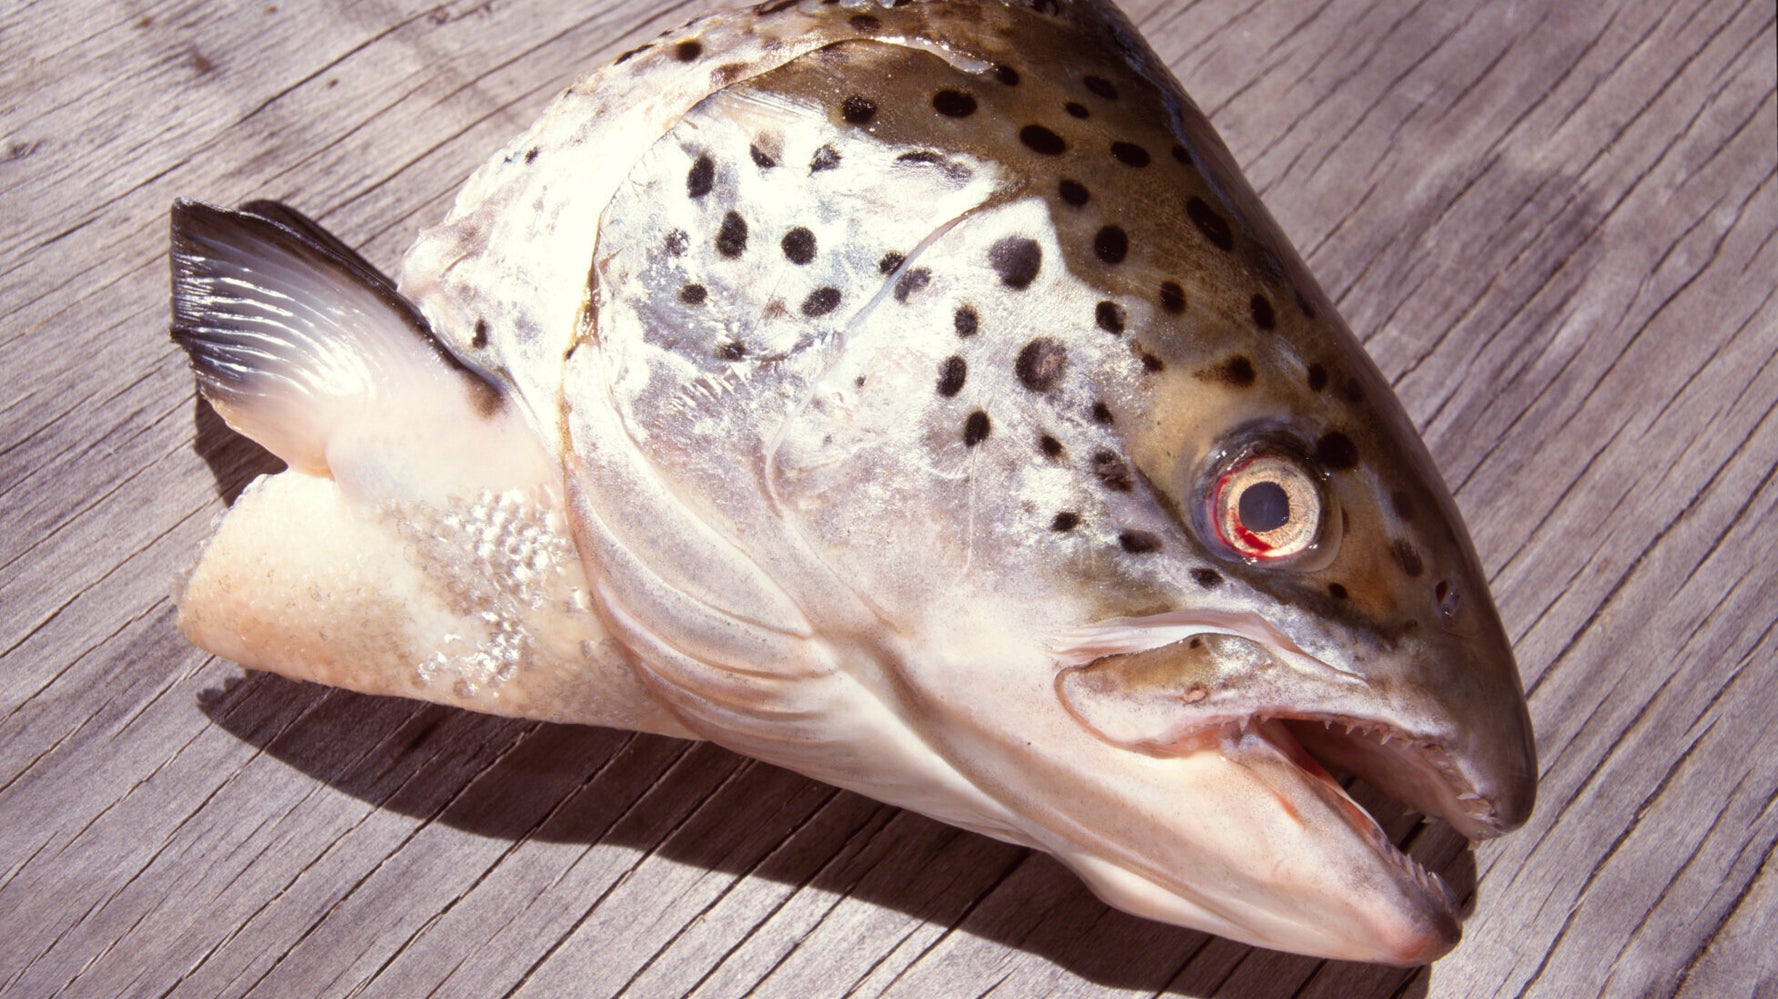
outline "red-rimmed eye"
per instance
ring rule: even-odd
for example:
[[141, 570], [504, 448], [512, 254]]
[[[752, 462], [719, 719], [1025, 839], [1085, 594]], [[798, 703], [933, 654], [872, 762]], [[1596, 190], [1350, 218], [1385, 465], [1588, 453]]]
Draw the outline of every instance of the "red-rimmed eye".
[[1211, 517], [1221, 540], [1240, 557], [1257, 560], [1273, 560], [1292, 557], [1314, 546], [1322, 529], [1322, 495], [1312, 476], [1291, 458], [1263, 453], [1245, 459], [1227, 468], [1217, 479], [1211, 501]]

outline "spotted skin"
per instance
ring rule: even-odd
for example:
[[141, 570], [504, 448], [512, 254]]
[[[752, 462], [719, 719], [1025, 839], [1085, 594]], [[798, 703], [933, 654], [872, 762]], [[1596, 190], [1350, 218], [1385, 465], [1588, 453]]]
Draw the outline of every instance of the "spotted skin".
[[[698, 103], [625, 176], [599, 230], [599, 325], [618, 342], [633, 321], [642, 341], [671, 347], [664, 356], [625, 356], [625, 372], [647, 370], [656, 407], [637, 419], [651, 433], [679, 433], [665, 413], [683, 413], [705, 378], [725, 378], [722, 413], [700, 413], [697, 425], [733, 444], [759, 414], [734, 400], [761, 389], [808, 407], [824, 376], [856, 406], [893, 405], [879, 453], [853, 467], [894, 468], [917, 481], [960, 441], [986, 442], [967, 430], [974, 399], [1002, 430], [990, 451], [967, 450], [975, 469], [943, 503], [964, 505], [978, 492], [1020, 497], [1027, 523], [1043, 524], [1060, 506], [1087, 510], [1099, 530], [1075, 534], [1070, 544], [1098, 543], [1101, 558], [1129, 552], [1120, 532], [1139, 528], [1193, 560], [1177, 572], [1220, 562], [1179, 521], [1155, 523], [1153, 505], [1112, 511], [1095, 470], [1054, 464], [1028, 442], [1049, 435], [1083, 456], [1140, 442], [1106, 429], [1122, 411], [1138, 428], [1173, 406], [1217, 410], [1220, 425], [1290, 418], [1323, 409], [1305, 391], [1305, 357], [1346, 353], [1338, 326], [1270, 305], [1319, 295], [1296, 270], [1284, 272], [1271, 224], [1221, 193], [1232, 185], [1202, 166], [1227, 158], [1219, 146], [1180, 156], [1151, 154], [1201, 142], [1191, 106], [1124, 68], [1034, 67], [1031, 54], [1055, 50], [1066, 25], [1022, 18], [1005, 35], [981, 36], [944, 7], [916, 5], [874, 13], [866, 35], [927, 32], [953, 42], [961, 26], [984, 64], [1015, 67], [1018, 85], [911, 45], [842, 37], [787, 64], [733, 84]], [[1016, 522], [932, 541], [942, 548], [1026, 551], [1029, 525]], [[1337, 408], [1302, 430], [1337, 472], [1357, 464]], [[853, 382], [876, 369], [935, 371], [952, 355], [969, 365], [970, 381], [940, 379], [921, 400], [895, 378]], [[1138, 474], [1164, 498], [1183, 508], [1183, 469], [1148, 466], [1137, 456]], [[1299, 600], [1325, 585], [1259, 579], [1279, 600]], [[997, 317], [971, 351], [956, 355], [946, 332], [983, 329], [982, 313]], [[694, 311], [681, 309], [669, 289], [690, 283], [712, 290]], [[786, 475], [804, 458], [793, 435], [772, 456]], [[674, 232], [694, 233], [690, 254], [664, 255], [656, 249]], [[686, 473], [687, 490], [704, 490], [724, 464]], [[749, 245], [752, 232], [782, 249], [780, 260]], [[1379, 593], [1357, 601], [1375, 612], [1397, 598]], [[1414, 617], [1399, 613], [1378, 630], [1398, 633]], [[1004, 447], [1004, 469], [983, 468], [984, 456]], [[1209, 437], [1191, 442], [1195, 459], [1217, 444]], [[1072, 102], [1090, 110], [1087, 118], [1056, 111]], [[1356, 581], [1375, 575], [1368, 564], [1346, 573]], [[808, 171], [780, 170], [777, 161], [812, 164]], [[1048, 480], [1073, 476], [1071, 493]], [[1096, 406], [1113, 420], [1081, 418]], [[754, 153], [773, 149], [767, 166]]]

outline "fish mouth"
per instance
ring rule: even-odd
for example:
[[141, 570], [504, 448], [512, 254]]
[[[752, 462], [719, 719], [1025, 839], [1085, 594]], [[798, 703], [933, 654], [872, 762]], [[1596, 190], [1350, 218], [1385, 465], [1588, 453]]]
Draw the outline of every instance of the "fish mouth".
[[[1224, 783], [1225, 790], [1268, 805], [1256, 815], [1252, 835], [1291, 844], [1314, 869], [1301, 889], [1323, 900], [1350, 897], [1348, 917], [1370, 924], [1383, 956], [1365, 958], [1405, 965], [1429, 962], [1454, 946], [1460, 935], [1459, 901], [1443, 878], [1397, 847], [1374, 816], [1348, 793], [1338, 775], [1355, 777], [1408, 810], [1443, 821], [1473, 841], [1498, 835], [1520, 823], [1509, 783], [1502, 783], [1489, 757], [1478, 754], [1474, 735], [1449, 708], [1404, 692], [1401, 684], [1375, 684], [1353, 670], [1315, 657], [1260, 620], [1224, 614], [1209, 622], [1201, 615], [1106, 623], [1089, 634], [1077, 633], [1058, 656], [1057, 691], [1073, 719], [1110, 743], [1157, 758], [1218, 758], [1246, 775]], [[1504, 807], [1490, 798], [1489, 788], [1509, 792]], [[1271, 855], [1256, 846], [1254, 859]]]
[[[1281, 752], [1294, 762], [1310, 764], [1310, 775], [1350, 774], [1416, 812], [1443, 820], [1472, 841], [1493, 838], [1521, 825], [1529, 806], [1510, 800], [1505, 808], [1486, 790], [1502, 782], [1484, 766], [1482, 787], [1472, 773], [1478, 764], [1453, 747], [1452, 738], [1467, 746], [1465, 738], [1425, 704], [1393, 704], [1359, 675], [1308, 653], [1261, 619], [1245, 615], [1166, 615], [1141, 621], [1117, 621], [1071, 635], [1052, 646], [1058, 653], [1057, 691], [1075, 719], [1114, 743], [1165, 757], [1212, 746], [1224, 733], [1258, 727], [1279, 734]], [[1386, 714], [1420, 720], [1423, 726], [1382, 716]]]

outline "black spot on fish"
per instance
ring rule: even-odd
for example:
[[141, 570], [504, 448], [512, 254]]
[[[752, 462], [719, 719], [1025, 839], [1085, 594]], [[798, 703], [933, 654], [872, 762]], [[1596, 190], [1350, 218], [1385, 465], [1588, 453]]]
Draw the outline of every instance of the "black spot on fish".
[[1073, 206], [1078, 207], [1085, 205], [1090, 199], [1090, 192], [1082, 183], [1071, 179], [1062, 179], [1058, 188], [1059, 194], [1063, 201]]
[[830, 144], [825, 144], [816, 150], [811, 159], [809, 170], [811, 174], [836, 168], [841, 163], [841, 157], [837, 150]]
[[1064, 111], [1071, 116], [1078, 119], [1086, 119], [1090, 117], [1090, 113], [1087, 108], [1076, 102], [1068, 102], [1064, 104]]
[[1121, 457], [1111, 450], [1099, 450], [1092, 455], [1090, 465], [1091, 471], [1107, 488], [1117, 492], [1128, 492], [1133, 489], [1134, 481], [1129, 469]]
[[1316, 312], [1301, 290], [1298, 289], [1293, 292], [1295, 302], [1305, 318], [1313, 320], [1316, 316]]
[[1180, 314], [1185, 310], [1186, 304], [1185, 292], [1182, 286], [1176, 282], [1170, 280], [1162, 282], [1159, 289], [1159, 301], [1163, 309], [1170, 314]]
[[1275, 315], [1271, 303], [1264, 295], [1256, 294], [1250, 298], [1250, 313], [1255, 324], [1259, 329], [1267, 331], [1272, 330], [1275, 325]]
[[940, 395], [947, 398], [956, 396], [964, 386], [967, 373], [967, 364], [961, 356], [953, 355], [941, 363], [937, 389]]
[[995, 69], [996, 77], [1001, 83], [1010, 86], [1017, 86], [1020, 82], [1020, 74], [1013, 67], [1005, 65], [997, 65]]
[[679, 295], [680, 300], [689, 305], [699, 305], [705, 302], [707, 298], [707, 290], [702, 284], [688, 283], [681, 288]]
[[1160, 372], [1165, 369], [1165, 365], [1161, 358], [1145, 350], [1140, 353], [1140, 359], [1145, 371], [1152, 373]]
[[879, 274], [886, 275], [891, 273], [901, 266], [905, 259], [904, 255], [893, 251], [883, 254], [878, 263]]
[[667, 233], [664, 240], [664, 246], [669, 253], [675, 256], [683, 255], [690, 246], [690, 237], [684, 230], [674, 229]]
[[1233, 246], [1233, 234], [1228, 222], [1204, 201], [1194, 196], [1187, 201], [1187, 213], [1192, 222], [1212, 244], [1226, 251], [1231, 250]]
[[474, 323], [471, 344], [472, 348], [477, 349], [485, 348], [488, 343], [490, 328], [486, 320], [478, 317]]
[[841, 292], [829, 285], [815, 290], [806, 297], [801, 306], [801, 311], [804, 316], [812, 318], [828, 314], [838, 306], [841, 300]]
[[1307, 370], [1307, 385], [1312, 391], [1320, 392], [1327, 386], [1328, 376], [1324, 367], [1318, 363], [1312, 363]]
[[953, 319], [954, 330], [959, 337], [967, 338], [975, 335], [978, 331], [979, 323], [977, 312], [972, 306], [965, 305], [960, 307], [955, 311]]
[[762, 169], [770, 169], [777, 166], [777, 160], [763, 149], [758, 143], [750, 144], [749, 153], [753, 162]]
[[853, 15], [849, 20], [850, 26], [856, 30], [863, 31], [873, 31], [881, 27], [881, 22], [879, 18], [867, 13]]
[[1095, 401], [1091, 411], [1094, 421], [1103, 425], [1113, 425], [1115, 421], [1113, 414], [1107, 405], [1102, 401]]
[[1331, 431], [1322, 436], [1315, 445], [1313, 459], [1324, 468], [1331, 470], [1344, 470], [1354, 468], [1358, 462], [1358, 453], [1355, 444], [1343, 432]]
[[746, 250], [748, 239], [748, 227], [746, 222], [736, 211], [730, 210], [724, 215], [715, 244], [719, 254], [730, 259], [739, 256]]
[[1113, 334], [1120, 334], [1124, 331], [1126, 322], [1126, 314], [1124, 309], [1115, 302], [1107, 301], [1100, 301], [1095, 308], [1095, 321], [1100, 329]]
[[816, 238], [810, 230], [804, 227], [796, 227], [787, 232], [781, 240], [781, 248], [787, 258], [797, 265], [805, 265], [811, 262], [816, 254]]
[[1128, 253], [1128, 236], [1122, 228], [1115, 225], [1106, 225], [1097, 232], [1094, 239], [1094, 252], [1103, 263], [1115, 265], [1124, 261]]
[[1223, 581], [1222, 576], [1213, 569], [1201, 567], [1191, 570], [1192, 579], [1203, 589], [1211, 589], [1220, 585]]
[[1330, 582], [1328, 585], [1328, 591], [1330, 596], [1338, 600], [1344, 600], [1348, 598], [1348, 593], [1347, 589], [1343, 584], [1336, 582]]
[[1419, 553], [1412, 543], [1405, 539], [1396, 539], [1392, 546], [1392, 553], [1405, 574], [1411, 578], [1417, 578], [1424, 572], [1424, 563]]
[[687, 175], [686, 186], [688, 195], [693, 198], [701, 198], [710, 193], [713, 187], [715, 163], [708, 154], [701, 154], [693, 163]]
[[1183, 145], [1177, 143], [1172, 146], [1170, 151], [1173, 158], [1182, 165], [1191, 165], [1193, 161], [1190, 154]]
[[1039, 448], [1046, 457], [1052, 459], [1060, 457], [1064, 451], [1063, 445], [1054, 437], [1048, 434], [1042, 434], [1039, 439]]
[[1023, 237], [1007, 237], [998, 241], [989, 248], [989, 262], [1004, 284], [1016, 290], [1028, 288], [1040, 271], [1042, 260], [1041, 246], [1034, 240]]
[[677, 43], [674, 49], [674, 55], [677, 60], [683, 62], [690, 62], [696, 60], [703, 52], [703, 46], [701, 42], [695, 39], [688, 39]]
[[1057, 513], [1052, 520], [1050, 527], [1052, 531], [1061, 532], [1068, 532], [1073, 530], [1080, 524], [1080, 516], [1074, 511], [1063, 511]]
[[718, 347], [716, 353], [720, 359], [728, 361], [737, 361], [743, 359], [747, 354], [747, 349], [744, 344], [737, 341], [728, 341]]
[[1147, 150], [1139, 145], [1122, 141], [1116, 141], [1111, 144], [1111, 152], [1118, 161], [1128, 166], [1139, 168], [1146, 167], [1151, 163], [1151, 157]]
[[1404, 521], [1412, 521], [1414, 514], [1413, 504], [1408, 494], [1404, 491], [1396, 490], [1391, 493], [1391, 505], [1397, 517]]
[[1116, 100], [1118, 96], [1116, 88], [1110, 81], [1095, 75], [1090, 75], [1083, 78], [1082, 83], [1091, 93], [1108, 100]]
[[966, 446], [973, 447], [987, 439], [991, 431], [991, 424], [988, 416], [984, 411], [976, 410], [966, 418], [963, 433], [963, 439]]
[[1200, 373], [1202, 377], [1222, 382], [1235, 387], [1248, 387], [1256, 381], [1256, 372], [1250, 359], [1244, 355], [1234, 355], [1218, 365]]
[[1020, 352], [1015, 362], [1015, 372], [1022, 385], [1032, 391], [1043, 392], [1053, 388], [1060, 379], [1066, 366], [1067, 356], [1066, 348], [1057, 340], [1047, 337], [1039, 337], [1030, 341]]
[[866, 124], [872, 120], [877, 112], [877, 105], [871, 100], [860, 95], [855, 94], [848, 97], [842, 102], [841, 109], [842, 118], [849, 123], [856, 125]]
[[964, 118], [973, 114], [978, 108], [976, 99], [967, 92], [946, 89], [938, 92], [932, 98], [932, 107], [943, 116], [954, 118]]
[[534, 163], [538, 157], [540, 152], [538, 148], [534, 147], [527, 150], [524, 156], [524, 163], [529, 164]]
[[897, 281], [894, 288], [893, 294], [897, 302], [905, 303], [910, 295], [914, 294], [926, 287], [931, 281], [931, 271], [923, 266], [906, 270]]
[[1365, 398], [1365, 394], [1362, 384], [1355, 378], [1347, 377], [1341, 382], [1340, 393], [1345, 402], [1356, 405], [1363, 402]]
[[1132, 530], [1120, 533], [1118, 539], [1120, 545], [1125, 552], [1132, 554], [1145, 554], [1157, 551], [1161, 548], [1161, 540], [1152, 533]]
[[1025, 146], [1042, 155], [1059, 155], [1066, 151], [1067, 145], [1060, 135], [1041, 125], [1031, 124], [1023, 127], [1019, 133], [1020, 140]]

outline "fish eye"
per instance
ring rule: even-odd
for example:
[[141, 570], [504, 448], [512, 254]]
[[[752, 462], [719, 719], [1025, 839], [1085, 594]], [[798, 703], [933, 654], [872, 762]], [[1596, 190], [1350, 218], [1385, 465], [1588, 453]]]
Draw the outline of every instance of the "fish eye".
[[1324, 531], [1325, 505], [1319, 481], [1300, 461], [1284, 454], [1260, 453], [1243, 456], [1228, 464], [1216, 477], [1210, 496], [1210, 520], [1218, 540], [1237, 556], [1251, 561], [1273, 561], [1291, 558], [1314, 548]]

